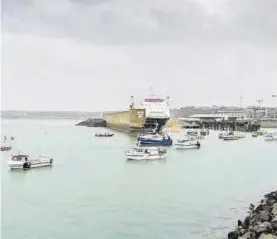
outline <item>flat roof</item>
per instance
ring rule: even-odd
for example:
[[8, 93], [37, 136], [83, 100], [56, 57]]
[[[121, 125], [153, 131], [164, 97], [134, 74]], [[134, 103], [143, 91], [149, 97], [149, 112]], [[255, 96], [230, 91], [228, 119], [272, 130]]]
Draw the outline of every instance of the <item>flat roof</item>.
[[195, 114], [191, 116], [189, 117], [191, 118], [223, 118], [223, 116], [218, 114]]

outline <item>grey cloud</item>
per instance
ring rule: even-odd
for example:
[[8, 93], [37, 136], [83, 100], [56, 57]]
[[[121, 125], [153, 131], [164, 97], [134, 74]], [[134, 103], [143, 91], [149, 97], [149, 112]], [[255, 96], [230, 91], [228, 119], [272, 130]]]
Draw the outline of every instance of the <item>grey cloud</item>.
[[206, 41], [204, 40], [219, 41], [242, 40], [248, 42], [263, 42], [266, 44], [277, 42], [277, 16], [275, 12], [277, 9], [277, 0], [235, 0], [225, 3], [225, 7], [226, 11], [222, 14], [212, 16], [206, 12], [204, 7], [198, 2], [194, 1], [174, 0], [170, 1], [164, 0], [135, 0], [131, 1], [123, 0], [119, 0], [115, 1], [109, 0], [102, 1], [98, 0], [61, 0], [50, 3], [48, 0], [38, 0], [34, 1], [26, 0], [3, 0], [3, 28], [5, 32], [21, 32], [58, 37], [69, 37], [81, 40], [87, 40], [97, 44], [111, 44], [165, 42], [169, 42], [191, 40]]
[[267, 0], [263, 1], [257, 0], [242, 0], [244, 1], [237, 0], [228, 2], [227, 7], [226, 5], [227, 10], [222, 18], [222, 22], [220, 25], [220, 32], [225, 35], [225, 38], [230, 39], [253, 43], [272, 44], [277, 45], [277, 0]]
[[[276, 74], [277, 50], [275, 0], [232, 0], [220, 5], [219, 11], [212, 14], [207, 9], [207, 0], [184, 1], [180, 0], [90, 0], [60, 0], [56, 1], [42, 0], [4, 0], [2, 18], [2, 108], [11, 109], [102, 110], [121, 110], [127, 108], [129, 95], [134, 95], [140, 99], [148, 93], [149, 87], [153, 86], [157, 94], [168, 93], [172, 98], [172, 106], [177, 107], [186, 104], [239, 104], [240, 96], [244, 95], [246, 104], [251, 104], [261, 97], [269, 97], [264, 101], [273, 106], [271, 95], [277, 88]], [[210, 7], [217, 5], [218, 0], [209, 0]]]

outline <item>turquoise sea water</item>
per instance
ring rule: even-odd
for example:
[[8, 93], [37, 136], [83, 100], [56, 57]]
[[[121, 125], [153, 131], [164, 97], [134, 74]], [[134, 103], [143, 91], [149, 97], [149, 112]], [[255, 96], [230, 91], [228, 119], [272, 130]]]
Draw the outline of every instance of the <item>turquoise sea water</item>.
[[16, 136], [12, 152], [15, 153], [19, 150], [33, 156], [40, 154], [54, 157], [54, 164], [52, 168], [35, 169], [27, 171], [10, 171], [7, 166], [11, 152], [1, 152], [2, 206], [2, 239], [71, 239], [75, 238], [120, 239], [130, 238], [149, 239], [169, 239], [226, 238], [227, 232], [232, 229], [238, 219], [244, 217], [249, 204], [257, 202], [266, 192], [276, 188], [277, 176], [277, 142], [264, 142], [262, 138], [253, 138], [249, 134], [244, 140], [225, 142], [217, 139], [217, 132], [212, 132], [203, 142], [200, 150], [180, 151], [169, 149], [167, 159], [162, 161], [142, 162], [125, 161], [124, 150], [136, 140], [125, 134], [117, 133], [111, 138], [95, 138], [94, 133], [108, 131], [107, 129], [75, 127], [75, 121], [53, 120], [2, 120], [2, 135]]

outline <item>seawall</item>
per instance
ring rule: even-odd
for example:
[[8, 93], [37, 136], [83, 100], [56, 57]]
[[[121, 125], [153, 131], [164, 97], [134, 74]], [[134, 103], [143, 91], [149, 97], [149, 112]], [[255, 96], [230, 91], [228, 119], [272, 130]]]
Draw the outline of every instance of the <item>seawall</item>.
[[129, 109], [128, 111], [124, 111], [111, 113], [107, 113], [103, 115], [104, 121], [105, 119], [107, 123], [107, 127], [115, 130], [130, 133], [135, 132], [139, 132], [144, 129], [145, 117], [145, 110], [143, 109]]
[[259, 204], [255, 207], [252, 203], [249, 208], [249, 213], [247, 217], [242, 221], [238, 219], [238, 225], [235, 230], [228, 233], [228, 239], [240, 239], [238, 238], [247, 239], [277, 239], [277, 190], [273, 191], [273, 192], [266, 194]]

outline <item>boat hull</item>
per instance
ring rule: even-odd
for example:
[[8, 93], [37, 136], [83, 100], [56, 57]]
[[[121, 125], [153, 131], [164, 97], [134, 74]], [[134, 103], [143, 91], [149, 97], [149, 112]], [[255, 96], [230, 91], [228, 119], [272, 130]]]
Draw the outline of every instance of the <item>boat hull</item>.
[[[168, 122], [169, 118], [150, 118], [145, 116], [145, 109], [130, 109], [127, 111], [125, 111], [110, 113], [103, 114], [103, 117], [105, 120], [108, 128], [121, 132], [130, 133], [138, 133], [142, 132], [146, 133], [151, 132], [156, 128], [157, 132], [158, 131]], [[158, 123], [158, 127], [156, 127], [157, 125]]]
[[9, 168], [12, 169], [21, 169], [25, 170], [34, 168], [49, 167], [53, 165], [53, 159], [43, 159], [41, 160], [29, 160], [28, 162], [24, 162], [20, 161], [21, 162], [16, 162], [12, 161], [8, 163]]
[[165, 154], [161, 154], [163, 155], [148, 155], [150, 156], [144, 155], [127, 155], [127, 160], [135, 160], [139, 161], [146, 160], [160, 160], [165, 158]]
[[200, 149], [201, 146], [199, 145], [189, 145], [175, 144], [175, 149], [180, 149], [184, 150], [193, 149]]
[[172, 141], [171, 139], [169, 140], [165, 140], [161, 141], [148, 139], [147, 140], [139, 138], [138, 137], [138, 141], [139, 141], [141, 145], [145, 145], [160, 146], [170, 146], [172, 145]]
[[1, 146], [1, 151], [9, 151], [13, 148], [11, 146]]
[[224, 141], [229, 141], [238, 140], [240, 138], [223, 138]]

